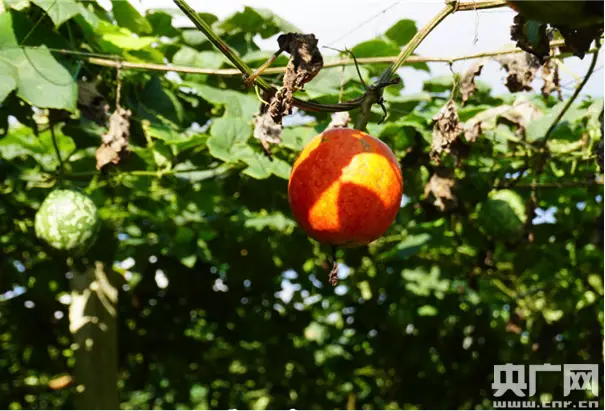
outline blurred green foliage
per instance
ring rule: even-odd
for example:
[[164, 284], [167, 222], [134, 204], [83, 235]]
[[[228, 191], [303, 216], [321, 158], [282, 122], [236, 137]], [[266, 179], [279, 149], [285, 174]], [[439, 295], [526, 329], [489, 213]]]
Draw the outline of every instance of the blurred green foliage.
[[[130, 155], [105, 173], [95, 172], [95, 152], [106, 124], [94, 122], [106, 104], [115, 109], [116, 70], [88, 63], [86, 56], [56, 52], [57, 48], [113, 55], [129, 61], [228, 69], [226, 61], [197, 30], [173, 27], [174, 10], [151, 10], [143, 17], [126, 1], [113, 1], [113, 12], [108, 12], [93, 1], [0, 1], [0, 409], [73, 408], [73, 385], [51, 390], [48, 382], [73, 372], [74, 360], [67, 315], [70, 273], [63, 257], [45, 248], [34, 236], [34, 216], [43, 199], [59, 182], [49, 118], [66, 168], [61, 185], [82, 188], [96, 203], [103, 221], [102, 236], [89, 255], [111, 263], [124, 280], [119, 299], [119, 389], [123, 409], [284, 408], [489, 408], [492, 403], [493, 365], [509, 362], [526, 364], [601, 363], [603, 330], [603, 186], [591, 183], [599, 172], [593, 150], [600, 140], [602, 98], [577, 101], [547, 144], [551, 154], [545, 163], [533, 148], [560, 108], [555, 98], [531, 94], [494, 96], [484, 84], [458, 112], [465, 125], [490, 110], [520, 103], [535, 110], [538, 118], [523, 126], [496, 115], [489, 116], [477, 141], [470, 143], [461, 135], [462, 161], [444, 153], [438, 167], [429, 157], [433, 118], [450, 97], [452, 78], [430, 78], [421, 93], [411, 94], [395, 87], [385, 93], [390, 117], [382, 125], [377, 107], [367, 130], [391, 146], [403, 165], [405, 200], [396, 220], [385, 236], [367, 247], [339, 251], [341, 284], [333, 289], [327, 281], [329, 249], [309, 240], [291, 218], [287, 200], [287, 177], [299, 149], [330, 122], [327, 113], [298, 113], [283, 132], [283, 142], [273, 147], [273, 162], [263, 155], [259, 141], [252, 137], [253, 116], [261, 106], [253, 90], [245, 90], [240, 77], [121, 70], [121, 105], [131, 110]], [[295, 28], [269, 11], [247, 7], [223, 21], [208, 13], [200, 14], [244, 60], [255, 66], [269, 55], [254, 42]], [[513, 239], [493, 237], [481, 226], [477, 211], [496, 186], [517, 180], [514, 189], [529, 207], [523, 235]], [[345, 69], [325, 68], [299, 97], [325, 103], [337, 103], [342, 83], [344, 99], [358, 97], [363, 90], [353, 66]], [[405, 19], [386, 29], [384, 35], [351, 48], [358, 57], [393, 55], [415, 34], [417, 25]], [[540, 380], [539, 393], [561, 399], [562, 374]], [[435, 174], [453, 183], [449, 199], [426, 186]], [[367, 80], [380, 74], [385, 65], [364, 65], [360, 72]], [[556, 186], [557, 182], [579, 182], [578, 186]], [[428, 71], [427, 65], [415, 64], [414, 69]]]

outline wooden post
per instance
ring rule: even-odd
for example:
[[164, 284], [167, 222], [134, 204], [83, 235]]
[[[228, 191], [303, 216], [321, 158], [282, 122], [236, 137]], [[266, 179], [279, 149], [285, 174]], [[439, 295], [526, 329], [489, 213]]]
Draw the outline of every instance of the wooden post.
[[75, 371], [74, 380], [77, 394], [74, 403], [75, 409], [119, 409], [120, 405], [117, 384], [118, 361], [116, 320], [117, 314], [118, 288], [117, 281], [110, 281], [114, 274], [111, 270], [106, 270], [104, 264], [95, 260], [94, 265], [88, 264], [81, 270], [77, 269], [72, 265], [73, 276], [70, 281], [71, 289], [71, 303], [69, 311], [70, 331], [73, 335], [75, 346]]

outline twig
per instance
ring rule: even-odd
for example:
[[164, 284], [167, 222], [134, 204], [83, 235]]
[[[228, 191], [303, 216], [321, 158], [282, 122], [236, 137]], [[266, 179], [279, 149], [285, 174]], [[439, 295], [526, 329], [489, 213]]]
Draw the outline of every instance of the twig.
[[[589, 187], [593, 186], [604, 185], [604, 180], [590, 180], [588, 181], [572, 181], [562, 182], [544, 183], [540, 183], [534, 182], [526, 184], [518, 184], [514, 186], [514, 189], [547, 189], [564, 188], [585, 187]], [[504, 185], [500, 185], [495, 188], [509, 188], [509, 186]]]
[[[223, 174], [234, 168], [235, 166], [226, 164], [213, 169], [201, 169], [197, 168], [183, 169], [174, 169], [161, 171], [145, 170], [128, 170], [120, 171], [118, 175], [142, 176], [159, 177], [170, 175], [175, 175], [196, 172], [212, 172], [216, 176]], [[81, 172], [73, 172], [65, 175], [65, 178], [69, 178], [86, 177], [98, 175], [99, 171], [85, 171]]]
[[545, 134], [541, 142], [542, 147], [545, 147], [548, 140], [552, 134], [558, 123], [561, 121], [565, 114], [574, 102], [590, 78], [595, 68], [599, 56], [598, 49], [600, 49], [600, 43], [597, 39], [597, 52], [593, 53], [593, 57], [587, 72], [584, 78], [580, 84], [576, 88], [573, 94], [567, 101], [562, 109], [556, 117]]
[[121, 91], [121, 70], [122, 66], [121, 62], [118, 61], [116, 67], [116, 97], [115, 101], [116, 109], [118, 112], [121, 107], [120, 103]]

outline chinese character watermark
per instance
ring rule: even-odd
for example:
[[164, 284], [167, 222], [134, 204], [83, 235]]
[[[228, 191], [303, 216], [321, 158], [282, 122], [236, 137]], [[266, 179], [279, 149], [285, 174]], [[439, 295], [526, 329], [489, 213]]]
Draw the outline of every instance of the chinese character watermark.
[[[518, 397], [531, 397], [536, 394], [537, 386], [537, 374], [541, 372], [563, 372], [563, 396], [566, 397], [573, 391], [590, 391], [595, 398], [598, 398], [599, 392], [599, 383], [598, 385], [599, 372], [598, 364], [571, 364], [557, 365], [553, 364], [529, 365], [529, 374], [526, 381], [526, 366], [509, 363], [494, 366], [494, 379], [492, 385], [495, 397], [500, 397], [510, 391]], [[587, 408], [593, 408], [595, 404], [598, 405], [598, 401], [579, 401], [586, 404], [580, 404], [579, 407], [583, 409], [582, 405], [587, 405]], [[528, 404], [536, 401], [516, 401], [523, 406], [526, 402], [528, 406], [522, 408], [535, 408]], [[496, 401], [495, 404], [504, 405], [509, 402]], [[559, 403], [564, 404], [560, 400], [553, 403]], [[495, 408], [503, 408], [499, 406]]]

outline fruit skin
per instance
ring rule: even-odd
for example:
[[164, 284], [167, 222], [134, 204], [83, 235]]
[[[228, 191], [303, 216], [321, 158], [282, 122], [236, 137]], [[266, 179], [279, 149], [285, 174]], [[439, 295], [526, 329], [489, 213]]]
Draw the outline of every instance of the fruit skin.
[[525, 205], [523, 199], [514, 191], [504, 189], [492, 193], [488, 199], [480, 205], [478, 210], [479, 216], [478, 220], [479, 224], [487, 234], [495, 238], [506, 241], [513, 241], [518, 239], [522, 235], [527, 217]]
[[81, 255], [95, 242], [100, 226], [100, 222], [96, 206], [91, 199], [79, 191], [67, 189], [56, 189], [49, 194], [43, 202], [35, 216], [35, 231], [38, 238], [57, 250], [67, 251], [74, 255]]
[[361, 131], [345, 128], [335, 128], [324, 132], [314, 137], [303, 149], [293, 166], [288, 185], [288, 199], [294, 218], [307, 233], [311, 237], [322, 243], [352, 247], [368, 244], [382, 235], [392, 223], [400, 207], [403, 189], [401, 170], [396, 157], [387, 145], [381, 141]]

